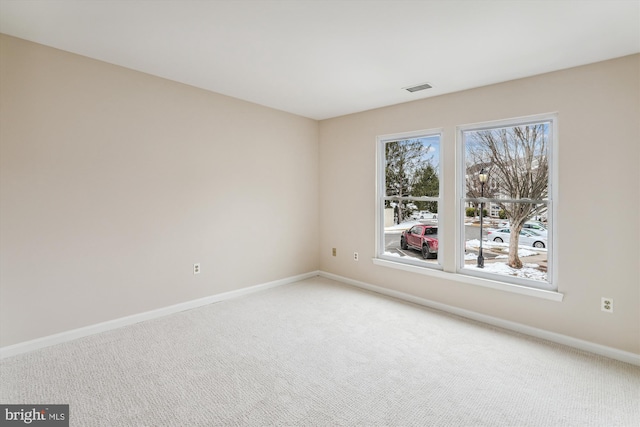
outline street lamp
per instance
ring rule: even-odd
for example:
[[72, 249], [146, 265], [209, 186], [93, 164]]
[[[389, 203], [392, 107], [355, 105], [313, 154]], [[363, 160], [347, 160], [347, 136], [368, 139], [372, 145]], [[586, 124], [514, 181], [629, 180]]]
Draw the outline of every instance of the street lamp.
[[[479, 253], [477, 259], [477, 268], [484, 268], [484, 261], [482, 244], [483, 242], [483, 219], [484, 201], [481, 201], [480, 206], [480, 240]], [[488, 175], [483, 167], [478, 176], [481, 186], [481, 198], [484, 198], [484, 186], [488, 179]]]

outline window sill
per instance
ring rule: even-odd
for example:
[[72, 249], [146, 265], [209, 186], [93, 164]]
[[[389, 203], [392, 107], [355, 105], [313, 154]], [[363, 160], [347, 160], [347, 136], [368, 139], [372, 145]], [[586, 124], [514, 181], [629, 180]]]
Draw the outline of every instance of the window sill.
[[554, 291], [544, 290], [487, 279], [470, 276], [452, 272], [447, 272], [437, 269], [425, 267], [420, 267], [373, 257], [372, 261], [375, 265], [392, 268], [447, 280], [476, 285], [498, 290], [530, 296], [558, 302], [563, 300], [564, 294]]

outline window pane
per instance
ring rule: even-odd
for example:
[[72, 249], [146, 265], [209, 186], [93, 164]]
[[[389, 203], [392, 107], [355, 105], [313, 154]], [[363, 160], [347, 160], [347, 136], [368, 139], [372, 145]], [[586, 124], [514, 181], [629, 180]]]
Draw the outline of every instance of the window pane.
[[[520, 199], [543, 200], [548, 198], [549, 164], [549, 142], [550, 122], [545, 122], [518, 126], [468, 131], [464, 132], [465, 154], [465, 197], [470, 198], [485, 197], [499, 199]], [[479, 180], [481, 171], [485, 173], [486, 179], [484, 184]]]
[[[439, 135], [409, 139], [387, 142], [385, 146], [385, 182], [384, 189], [386, 197], [439, 197], [439, 160], [440, 146]], [[405, 218], [404, 212], [401, 212], [401, 219]], [[422, 206], [418, 209], [427, 209]]]
[[439, 244], [438, 237], [438, 222], [437, 207], [437, 202], [425, 202], [430, 204], [431, 210], [421, 209], [415, 209], [411, 211], [410, 215], [398, 224], [397, 219], [397, 208], [399, 201], [395, 200], [386, 200], [389, 207], [385, 208], [384, 247], [384, 255], [413, 264], [428, 264], [437, 265]]
[[[487, 127], [463, 131], [464, 177], [462, 192], [462, 217], [466, 219], [463, 226], [464, 258], [462, 268], [481, 275], [490, 274], [500, 275], [507, 281], [535, 286], [548, 287], [551, 281], [550, 266], [551, 235], [546, 224], [535, 220], [547, 220], [550, 204], [550, 153], [552, 120], [542, 120], [538, 122], [521, 123], [505, 126]], [[540, 283], [535, 285], [531, 281]]]
[[[533, 280], [545, 283], [549, 282], [549, 257], [550, 233], [546, 219], [547, 204], [511, 203], [511, 209], [518, 209], [524, 211], [537, 212], [530, 215], [524, 223], [516, 239], [511, 222], [503, 215], [493, 216], [491, 210], [485, 208], [482, 220], [482, 247], [480, 243], [480, 211], [469, 204], [463, 213], [466, 217], [464, 228], [464, 268], [516, 278]], [[481, 252], [483, 260], [478, 261]], [[509, 254], [517, 254], [517, 259]], [[477, 267], [482, 264], [483, 268]]]
[[378, 142], [378, 157], [381, 161], [378, 172], [378, 208], [380, 213], [377, 228], [377, 256], [398, 262], [425, 267], [441, 267], [438, 257], [439, 250], [438, 229], [438, 215], [440, 199], [440, 133], [426, 131], [422, 133], [414, 133], [409, 138], [406, 134], [395, 137], [389, 136]]

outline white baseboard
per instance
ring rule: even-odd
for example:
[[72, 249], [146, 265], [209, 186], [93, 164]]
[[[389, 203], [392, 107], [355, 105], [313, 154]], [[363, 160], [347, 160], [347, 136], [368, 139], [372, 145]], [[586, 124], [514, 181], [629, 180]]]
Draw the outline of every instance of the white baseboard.
[[360, 288], [431, 308], [447, 312], [463, 317], [546, 340], [579, 349], [624, 362], [640, 366], [640, 355], [633, 353], [598, 344], [514, 322], [501, 319], [429, 300], [401, 292], [373, 285], [326, 272], [320, 270], [319, 275], [323, 277]]
[[318, 271], [311, 272], [270, 282], [189, 301], [162, 308], [120, 318], [36, 339], [0, 348], [0, 360], [5, 358], [77, 339], [83, 337], [119, 328], [144, 321], [153, 319], [233, 298], [292, 283], [319, 275]]

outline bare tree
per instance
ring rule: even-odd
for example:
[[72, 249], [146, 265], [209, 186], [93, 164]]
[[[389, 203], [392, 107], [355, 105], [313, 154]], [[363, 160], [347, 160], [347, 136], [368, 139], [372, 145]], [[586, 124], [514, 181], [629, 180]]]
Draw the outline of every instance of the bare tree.
[[513, 200], [500, 204], [510, 222], [510, 236], [508, 265], [513, 268], [522, 268], [523, 264], [518, 255], [519, 236], [525, 222], [546, 209], [546, 204], [535, 203], [548, 197], [548, 152], [547, 123], [536, 124], [478, 131], [472, 132], [468, 151], [469, 159], [484, 166], [489, 165], [490, 180], [496, 180], [502, 197]]

